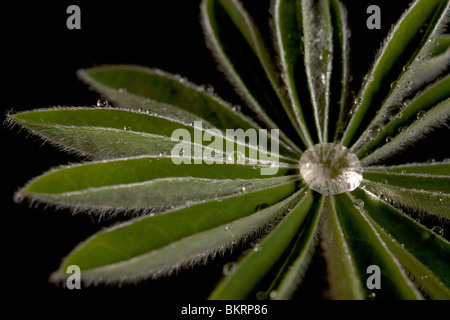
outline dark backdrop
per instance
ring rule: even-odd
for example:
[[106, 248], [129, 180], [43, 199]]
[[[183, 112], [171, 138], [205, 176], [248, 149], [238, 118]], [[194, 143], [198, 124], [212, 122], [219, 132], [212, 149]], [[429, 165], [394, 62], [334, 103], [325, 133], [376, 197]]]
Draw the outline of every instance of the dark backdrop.
[[[83, 106], [95, 104], [99, 96], [76, 79], [76, 69], [98, 65], [118, 63], [135, 64], [160, 68], [173, 73], [178, 73], [199, 84], [212, 83], [219, 95], [235, 104], [241, 103], [231, 87], [216, 69], [216, 64], [206, 47], [199, 21], [199, 0], [172, 0], [130, 1], [66, 2], [25, 4], [21, 3], [3, 7], [1, 26], [2, 57], [0, 61], [2, 81], [1, 107], [5, 115], [8, 110], [18, 111], [51, 106]], [[160, 299], [206, 298], [208, 293], [220, 278], [222, 266], [226, 261], [234, 260], [236, 256], [230, 255], [213, 261], [209, 266], [183, 271], [177, 276], [154, 281], [146, 281], [136, 286], [85, 288], [81, 290], [64, 290], [48, 283], [49, 274], [57, 268], [61, 260], [74, 246], [110, 222], [99, 221], [81, 213], [74, 216], [67, 210], [57, 211], [41, 207], [29, 208], [27, 204], [15, 204], [12, 199], [14, 191], [33, 177], [54, 166], [83, 160], [54, 149], [37, 138], [28, 136], [23, 132], [3, 126], [1, 132], [3, 166], [2, 170], [1, 267], [0, 287], [7, 295], [41, 297], [72, 296]], [[375, 53], [393, 23], [408, 5], [409, 1], [376, 1], [346, 0], [352, 32], [352, 68], [353, 82], [357, 84], [368, 69]], [[324, 266], [319, 253], [308, 272], [307, 279], [295, 298], [320, 299], [326, 286], [323, 278]], [[366, 9], [369, 4], [378, 4], [382, 12], [382, 30], [368, 30], [365, 24], [367, 16]], [[77, 4], [81, 7], [82, 30], [67, 30], [66, 25], [66, 8], [71, 4]], [[244, 3], [257, 17], [257, 21], [266, 21], [268, 0], [249, 0]], [[426, 155], [422, 153], [409, 154], [407, 159], [442, 158], [442, 148], [429, 148]]]

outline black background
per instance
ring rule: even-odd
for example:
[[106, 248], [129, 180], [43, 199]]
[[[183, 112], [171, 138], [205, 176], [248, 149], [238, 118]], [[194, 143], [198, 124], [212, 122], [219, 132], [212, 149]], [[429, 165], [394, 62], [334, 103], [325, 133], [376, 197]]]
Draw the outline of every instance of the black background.
[[[99, 97], [76, 78], [76, 69], [98, 65], [122, 63], [149, 66], [180, 74], [198, 84], [211, 83], [219, 95], [234, 104], [242, 104], [230, 85], [224, 80], [206, 46], [199, 20], [199, 0], [155, 0], [150, 1], [107, 1], [42, 3], [9, 5], [3, 8], [1, 24], [1, 76], [3, 80], [1, 91], [1, 107], [5, 115], [10, 110], [18, 111], [51, 106], [81, 106], [94, 105]], [[223, 264], [238, 257], [231, 254], [208, 265], [185, 271], [176, 276], [121, 287], [92, 287], [79, 290], [65, 290], [47, 282], [50, 273], [57, 269], [61, 260], [75, 245], [109, 223], [81, 214], [73, 216], [69, 211], [27, 207], [27, 203], [15, 204], [12, 199], [14, 192], [31, 178], [54, 166], [83, 160], [72, 155], [68, 155], [23, 132], [2, 126], [1, 133], [3, 167], [2, 165], [1, 270], [0, 284], [2, 292], [12, 296], [47, 297], [73, 296], [94, 298], [205, 299], [220, 278]], [[392, 25], [406, 8], [410, 1], [374, 1], [344, 0], [348, 10], [351, 31], [353, 84], [357, 84], [368, 69], [376, 51]], [[296, 298], [301, 299], [322, 299], [325, 288], [323, 260], [318, 253]], [[420, 150], [429, 147], [426, 153], [420, 152], [410, 153], [398, 162], [415, 160], [441, 159], [448, 143], [438, 149], [428, 144], [419, 144]], [[382, 14], [382, 30], [367, 30], [366, 25], [366, 7], [371, 4], [379, 4]], [[245, 4], [260, 24], [266, 21], [269, 1], [263, 0], [246, 0]], [[81, 30], [67, 30], [66, 25], [66, 9], [72, 3], [81, 7]], [[434, 135], [445, 137], [442, 130]]]

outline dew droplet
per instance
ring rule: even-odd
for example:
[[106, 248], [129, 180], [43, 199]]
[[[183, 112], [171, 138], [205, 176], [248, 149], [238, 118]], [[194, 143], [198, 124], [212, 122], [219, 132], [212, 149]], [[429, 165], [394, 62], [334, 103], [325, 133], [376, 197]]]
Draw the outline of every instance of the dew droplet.
[[242, 192], [247, 192], [253, 188], [254, 187], [253, 183], [249, 182], [247, 182], [243, 184], [241, 188]]
[[241, 106], [239, 105], [234, 105], [233, 107], [232, 105], [232, 110], [235, 111], [240, 112], [241, 110]]
[[108, 107], [110, 106], [108, 101], [106, 99], [102, 98], [100, 98], [97, 102], [97, 107]]
[[394, 81], [390, 84], [390, 88], [393, 89], [397, 86], [397, 81]]
[[368, 130], [368, 134], [370, 139], [373, 139], [376, 134], [377, 134], [381, 131], [381, 127], [377, 125], [374, 126]]
[[261, 203], [263, 204], [259, 204], [255, 209], [255, 212], [263, 210], [269, 207], [270, 206], [266, 203]]
[[128, 131], [132, 129], [131, 128], [130, 126], [124, 126], [123, 129], [124, 130]]
[[422, 110], [423, 111], [419, 111], [417, 114], [417, 118], [418, 120], [423, 119], [426, 114], [426, 112]]
[[392, 141], [393, 139], [393, 137], [389, 136], [387, 137], [386, 137], [385, 141], [388, 142]]
[[269, 296], [271, 299], [275, 299], [277, 296], [277, 292], [275, 291], [271, 291], [269, 295]]
[[238, 266], [235, 262], [227, 262], [223, 267], [223, 274], [224, 276], [228, 276], [235, 272]]
[[431, 228], [431, 231], [440, 236], [443, 236], [444, 235], [444, 231], [442, 227], [438, 226], [435, 226]]
[[203, 86], [203, 87], [206, 92], [210, 94], [213, 94], [214, 92], [214, 87], [212, 85], [208, 84], [206, 85]]
[[355, 207], [358, 209], [362, 209], [364, 206], [364, 201], [360, 199], [356, 199], [354, 202]]
[[326, 81], [326, 79], [325, 74], [321, 74], [320, 77], [321, 83], [324, 85]]

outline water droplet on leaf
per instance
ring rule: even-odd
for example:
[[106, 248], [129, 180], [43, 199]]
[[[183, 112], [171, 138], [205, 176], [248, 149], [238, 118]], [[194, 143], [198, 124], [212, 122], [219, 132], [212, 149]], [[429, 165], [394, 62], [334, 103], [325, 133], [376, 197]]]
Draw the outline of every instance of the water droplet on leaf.
[[418, 120], [423, 119], [426, 114], [426, 112], [422, 110], [423, 111], [419, 111], [417, 114], [417, 118]]
[[106, 99], [102, 98], [100, 98], [97, 102], [97, 106], [100, 107], [108, 107], [110, 106], [108, 101]]
[[359, 186], [362, 180], [362, 168], [359, 160], [355, 154], [345, 147], [338, 144], [328, 143], [320, 143], [308, 148], [302, 155], [300, 159], [300, 172], [307, 185], [312, 189], [324, 195], [332, 195], [354, 190]]
[[407, 127], [399, 127], [398, 130], [399, 133], [403, 132], [406, 128]]
[[364, 201], [360, 199], [356, 199], [354, 202], [355, 207], [358, 209], [362, 209], [364, 206]]
[[238, 266], [235, 262], [227, 262], [223, 267], [223, 274], [224, 276], [228, 276], [235, 272]]
[[269, 207], [270, 206], [266, 203], [261, 203], [263, 204], [259, 204], [255, 209], [255, 212], [263, 210]]
[[247, 192], [253, 188], [254, 187], [253, 183], [249, 182], [247, 182], [243, 184], [241, 188], [242, 192]]

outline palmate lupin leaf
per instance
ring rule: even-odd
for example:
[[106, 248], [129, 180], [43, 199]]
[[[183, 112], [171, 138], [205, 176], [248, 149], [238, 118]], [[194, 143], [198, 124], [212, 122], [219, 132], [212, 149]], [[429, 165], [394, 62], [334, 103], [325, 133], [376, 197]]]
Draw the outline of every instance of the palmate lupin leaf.
[[[99, 107], [42, 109], [9, 115], [9, 121], [22, 126], [57, 146], [95, 158], [95, 161], [55, 168], [31, 181], [16, 193], [17, 202], [25, 199], [107, 216], [118, 212], [137, 215], [126, 222], [104, 229], [78, 245], [50, 278], [63, 282], [68, 265], [79, 265], [85, 284], [120, 283], [167, 275], [181, 268], [204, 261], [260, 234], [265, 234], [228, 271], [211, 295], [210, 299], [289, 299], [304, 276], [310, 260], [320, 242], [327, 265], [330, 297], [335, 299], [450, 299], [450, 243], [442, 237], [442, 228], [427, 229], [408, 214], [428, 215], [448, 219], [450, 214], [450, 162], [406, 163], [401, 165], [385, 165], [384, 162], [422, 138], [438, 126], [446, 126], [450, 112], [449, 83], [450, 37], [444, 33], [450, 18], [449, 0], [415, 0], [389, 33], [353, 104], [346, 104], [349, 78], [349, 31], [346, 10], [338, 0], [273, 0], [271, 5], [273, 39], [276, 56], [272, 56], [269, 45], [239, 0], [202, 0], [201, 20], [208, 43], [221, 68], [259, 121], [269, 129], [280, 129], [279, 139], [266, 133], [267, 140], [279, 144], [279, 167], [271, 177], [260, 172], [274, 163], [258, 161], [255, 151], [262, 151], [254, 144], [231, 140], [225, 135], [227, 129], [263, 129], [254, 121], [206, 89], [169, 73], [137, 66], [117, 65], [81, 70], [77, 75], [99, 93], [118, 107], [99, 100]], [[322, 150], [347, 150], [344, 147], [325, 149], [327, 141], [347, 147], [362, 162], [362, 183], [355, 189], [333, 195], [329, 190], [317, 190], [304, 178], [298, 161], [311, 147], [320, 143]], [[174, 157], [181, 162], [187, 155], [170, 153], [180, 141], [170, 138], [175, 129], [184, 129], [192, 135], [209, 135], [210, 140], [221, 139], [244, 153], [230, 155], [205, 145], [187, 144], [195, 159], [201, 162], [174, 164]], [[372, 290], [366, 286], [367, 267], [375, 265], [381, 269], [382, 289]], [[207, 158], [195, 158], [199, 148]], [[212, 163], [217, 157], [227, 163]], [[201, 120], [203, 127], [192, 125]]]

